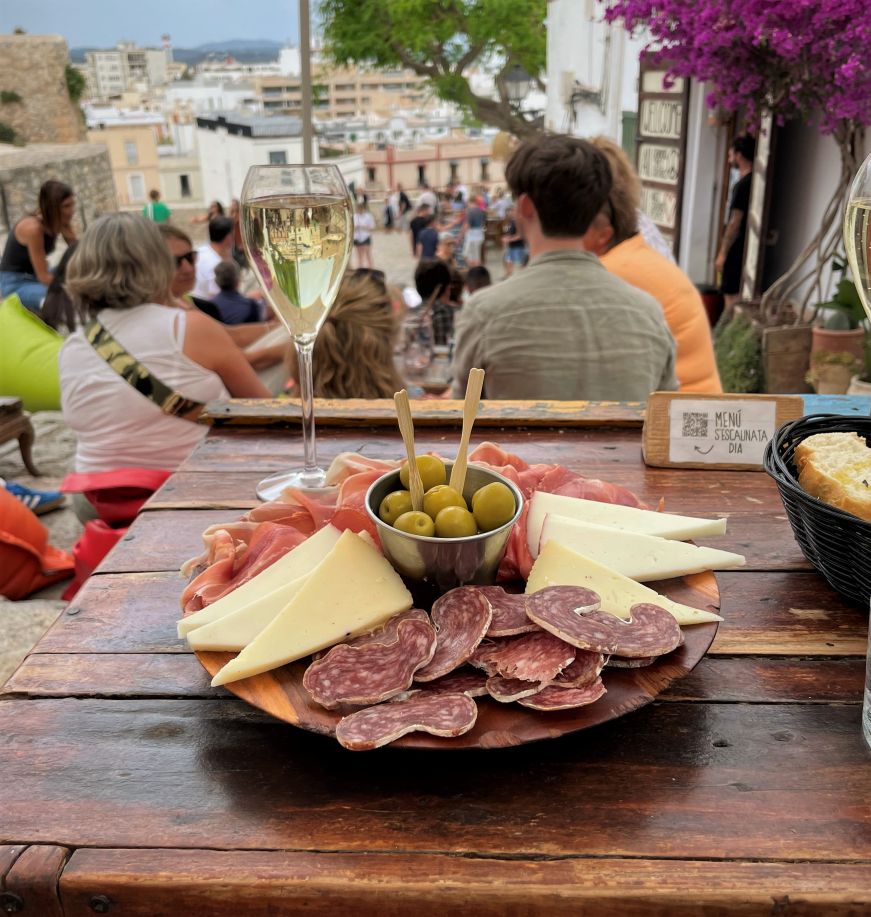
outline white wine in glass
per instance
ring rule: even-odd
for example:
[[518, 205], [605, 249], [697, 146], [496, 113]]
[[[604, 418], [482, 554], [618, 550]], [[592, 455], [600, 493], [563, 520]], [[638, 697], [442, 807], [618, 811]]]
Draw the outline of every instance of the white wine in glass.
[[332, 165], [274, 165], [252, 167], [247, 174], [242, 193], [242, 235], [250, 263], [268, 300], [290, 333], [298, 355], [299, 377], [305, 462], [304, 468], [266, 478], [258, 485], [257, 496], [265, 500], [276, 499], [284, 488], [318, 489], [325, 486], [325, 472], [317, 464], [313, 400], [312, 355], [316, 337], [335, 299], [350, 256], [353, 234], [353, 207], [349, 192], [338, 168]]
[[871, 260], [871, 155], [861, 166], [855, 177], [850, 190], [844, 217], [844, 241], [848, 260], [853, 278], [860, 298], [867, 316], [871, 321]]

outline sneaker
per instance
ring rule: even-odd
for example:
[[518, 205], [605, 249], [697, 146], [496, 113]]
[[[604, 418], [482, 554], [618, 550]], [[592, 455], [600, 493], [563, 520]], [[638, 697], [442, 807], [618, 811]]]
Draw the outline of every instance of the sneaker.
[[60, 507], [64, 504], [64, 495], [56, 491], [42, 491], [30, 488], [14, 482], [6, 482], [0, 479], [0, 483], [10, 494], [16, 498], [27, 508], [37, 515], [44, 514]]

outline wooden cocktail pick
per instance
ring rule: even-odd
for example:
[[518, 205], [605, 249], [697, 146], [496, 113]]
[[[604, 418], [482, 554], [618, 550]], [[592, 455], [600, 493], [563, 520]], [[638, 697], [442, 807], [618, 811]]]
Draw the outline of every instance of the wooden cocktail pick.
[[422, 480], [415, 460], [414, 437], [414, 432], [407, 390], [404, 389], [394, 394], [394, 399], [399, 427], [406, 450], [409, 467], [409, 486], [413, 511], [419, 511], [423, 510], [423, 497], [424, 493]]
[[464, 404], [461, 439], [456, 458], [452, 468], [449, 486], [462, 495], [466, 476], [468, 447], [472, 430], [479, 405], [485, 373], [483, 369], [473, 368], [469, 373]]

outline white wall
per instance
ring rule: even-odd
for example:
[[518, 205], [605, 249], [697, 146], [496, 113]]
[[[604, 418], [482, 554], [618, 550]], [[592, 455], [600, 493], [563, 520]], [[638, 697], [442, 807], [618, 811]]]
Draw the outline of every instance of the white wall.
[[202, 114], [213, 112], [229, 112], [252, 107], [249, 102], [255, 98], [255, 94], [251, 86], [237, 87], [230, 83], [202, 84], [193, 82], [179, 81], [167, 87], [165, 95], [165, 105], [167, 110], [188, 105], [195, 113]]
[[[637, 86], [640, 52], [644, 42], [629, 36], [619, 24], [610, 25], [601, 21], [601, 10], [593, 0], [552, 0], [548, 3], [547, 26], [547, 103], [544, 120], [548, 129], [580, 136], [608, 135], [618, 142], [622, 139], [622, 110], [637, 110]], [[599, 94], [599, 100], [576, 100], [573, 109], [570, 100], [572, 91], [578, 88]]]

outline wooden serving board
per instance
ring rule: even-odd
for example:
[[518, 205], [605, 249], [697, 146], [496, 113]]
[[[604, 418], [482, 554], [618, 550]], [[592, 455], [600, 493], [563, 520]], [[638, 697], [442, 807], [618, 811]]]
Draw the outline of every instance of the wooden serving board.
[[[449, 738], [411, 732], [390, 744], [395, 747], [439, 749], [508, 747], [560, 736], [607, 722], [648, 704], [673, 683], [691, 671], [705, 655], [718, 630], [717, 622], [683, 628], [685, 644], [652, 665], [637, 669], [603, 669], [602, 676], [607, 692], [600, 700], [586, 707], [545, 713], [516, 704], [505, 704], [483, 697], [476, 698], [478, 716], [475, 728], [462, 736]], [[308, 659], [223, 686], [239, 698], [282, 721], [319, 734], [334, 736], [336, 727], [343, 714], [323, 708], [313, 702], [301, 684], [303, 675], [309, 663]], [[714, 573], [706, 572], [655, 584], [659, 591], [676, 601], [716, 612], [719, 608], [719, 593]], [[224, 652], [195, 652], [199, 661], [212, 676], [236, 654]]]

